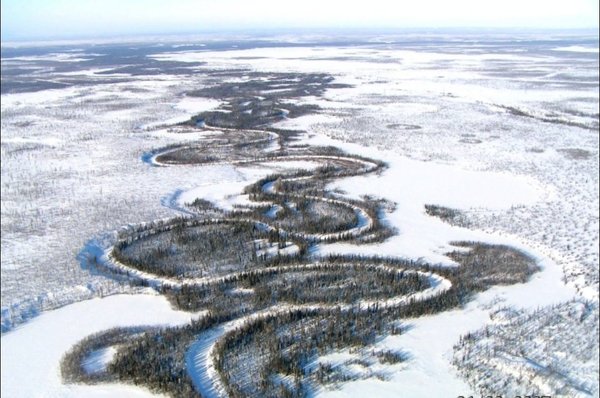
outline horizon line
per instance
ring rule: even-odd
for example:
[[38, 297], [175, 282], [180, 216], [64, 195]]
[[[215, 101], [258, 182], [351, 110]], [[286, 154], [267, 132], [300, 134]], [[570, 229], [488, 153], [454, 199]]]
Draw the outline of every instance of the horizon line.
[[459, 27], [452, 26], [448, 27], [431, 26], [413, 27], [375, 27], [363, 26], [361, 27], [316, 27], [306, 28], [300, 27], [278, 28], [247, 28], [197, 31], [165, 32], [149, 32], [114, 34], [69, 35], [50, 37], [20, 37], [7, 40], [0, 38], [0, 46], [28, 45], [50, 45], [54, 43], [92, 42], [93, 41], [103, 42], [133, 41], [138, 42], [142, 39], [170, 38], [175, 40], [179, 38], [197, 36], [207, 36], [214, 39], [214, 36], [220, 36], [224, 39], [230, 38], [243, 39], [239, 36], [269, 37], [273, 38], [288, 34], [294, 34], [298, 36], [304, 36], [326, 34], [333, 35], [335, 31], [340, 35], [361, 34], [377, 35], [419, 33], [425, 35], [429, 34], [456, 33], [503, 33], [528, 34], [539, 33], [577, 33], [600, 37], [599, 27], [523, 27], [519, 26], [511, 27], [475, 27], [471, 26]]

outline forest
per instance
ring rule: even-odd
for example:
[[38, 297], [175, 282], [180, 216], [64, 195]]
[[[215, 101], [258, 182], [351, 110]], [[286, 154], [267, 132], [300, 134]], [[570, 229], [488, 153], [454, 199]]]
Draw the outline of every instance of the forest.
[[[200, 317], [184, 327], [115, 329], [87, 337], [64, 356], [61, 371], [66, 382], [127, 382], [176, 397], [199, 396], [202, 389], [194, 379], [187, 356], [192, 344], [205, 341], [208, 346], [206, 366], [217, 371], [210, 388], [232, 397], [302, 397], [311, 395], [316, 387], [361, 378], [376, 377], [385, 379], [387, 374], [373, 370], [376, 364], [400, 364], [409, 358], [403, 351], [373, 349], [375, 343], [386, 335], [403, 333], [402, 319], [426, 315], [464, 306], [475, 294], [492, 286], [525, 282], [538, 268], [533, 259], [511, 247], [475, 242], [452, 242], [456, 250], [445, 254], [461, 266], [449, 267], [400, 258], [335, 255], [323, 258], [312, 255], [317, 244], [344, 241], [357, 244], [382, 241], [397, 232], [384, 221], [385, 213], [394, 210], [394, 204], [373, 196], [355, 200], [327, 188], [329, 183], [341, 178], [384, 172], [386, 163], [345, 152], [333, 147], [291, 146], [295, 132], [267, 127], [277, 119], [297, 116], [316, 109], [283, 102], [296, 96], [321, 95], [334, 79], [321, 74], [285, 74], [264, 76], [259, 73], [244, 82], [221, 83], [189, 93], [226, 100], [225, 110], [201, 114], [176, 128], [207, 133], [203, 141], [161, 148], [148, 153], [154, 166], [202, 165], [222, 162], [237, 166], [249, 166], [266, 162], [306, 161], [318, 164], [316, 168], [294, 169], [261, 178], [242, 190], [252, 204], [224, 211], [202, 197], [185, 204], [190, 215], [131, 226], [121, 232], [106, 262], [97, 264], [104, 272], [127, 276], [132, 283], [148, 284], [167, 297], [174, 307], [191, 312], [203, 311]], [[99, 350], [111, 348], [116, 352], [104, 370], [90, 374], [85, 368], [86, 359]], [[457, 210], [427, 204], [425, 213], [451, 223], [460, 223], [463, 218]], [[347, 350], [353, 358], [336, 365], [319, 361], [325, 355]], [[366, 369], [362, 374], [349, 371], [354, 365]]]

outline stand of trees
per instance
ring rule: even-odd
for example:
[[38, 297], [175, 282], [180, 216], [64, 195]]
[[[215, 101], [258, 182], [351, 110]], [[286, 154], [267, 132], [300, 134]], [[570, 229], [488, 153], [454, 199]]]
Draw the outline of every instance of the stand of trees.
[[[315, 170], [301, 170], [265, 177], [244, 189], [252, 201], [276, 203], [282, 210], [267, 218], [264, 206], [220, 213], [202, 198], [189, 204], [200, 216], [165, 220], [132, 227], [122, 232], [112, 254], [123, 265], [161, 277], [185, 279], [204, 277], [203, 282], [183, 283], [175, 287], [161, 286], [160, 290], [176, 307], [191, 311], [208, 310], [208, 314], [186, 326], [170, 328], [115, 329], [85, 338], [63, 360], [61, 370], [67, 382], [96, 382], [114, 380], [141, 385], [177, 397], [198, 396], [186, 369], [185, 354], [198, 335], [232, 320], [247, 319], [241, 326], [225, 334], [216, 344], [213, 361], [229, 396], [300, 397], [308, 395], [312, 384], [337, 382], [354, 376], [340, 372], [329, 365], [309, 366], [317, 357], [336, 350], [349, 349], [372, 361], [391, 364], [406, 360], [406, 353], [389, 351], [367, 353], [367, 348], [383, 335], [402, 333], [397, 320], [436, 313], [464, 305], [473, 294], [494, 285], [524, 282], [538, 269], [533, 260], [511, 247], [461, 241], [454, 244], [470, 250], [448, 253], [461, 267], [433, 266], [402, 259], [333, 255], [317, 263], [307, 256], [316, 234], [328, 234], [326, 241], [348, 240], [357, 243], [381, 241], [395, 232], [380, 221], [381, 213], [389, 204], [369, 197], [360, 202], [341, 198], [326, 190], [326, 184], [337, 178], [379, 172], [386, 166], [383, 162], [348, 154], [334, 147], [285, 148], [285, 144], [294, 138], [296, 132], [281, 130], [248, 130], [288, 116], [292, 117], [315, 111], [315, 107], [291, 104], [283, 100], [305, 95], [319, 95], [334, 86], [332, 77], [324, 74], [268, 74], [246, 71], [248, 81], [222, 82], [190, 94], [227, 100], [229, 112], [207, 112], [195, 117], [186, 125], [234, 128], [210, 138], [211, 145], [184, 145], [167, 148], [156, 159], [169, 164], [209, 163], [220, 161], [242, 164], [270, 161], [317, 161], [323, 164]], [[86, 375], [81, 363], [95, 350], [118, 345], [114, 360], [101, 372]], [[435, 295], [394, 302], [388, 299], [404, 297], [432, 287], [426, 272], [448, 279], [453, 286]], [[453, 222], [459, 215], [451, 209], [427, 205], [426, 213]], [[280, 151], [263, 153], [272, 138], [268, 131], [278, 132]], [[354, 234], [350, 232], [366, 213], [373, 223]], [[292, 256], [281, 252], [292, 244], [299, 248]], [[221, 219], [210, 219], [207, 215], [217, 213]], [[219, 80], [223, 75], [215, 72], [212, 77]]]

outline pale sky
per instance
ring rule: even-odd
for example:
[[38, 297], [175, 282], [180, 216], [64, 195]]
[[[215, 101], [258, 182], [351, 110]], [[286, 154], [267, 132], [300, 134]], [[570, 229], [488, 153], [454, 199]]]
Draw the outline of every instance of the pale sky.
[[306, 0], [286, 1], [264, 0], [1, 0], [1, 25], [2, 41], [42, 39], [75, 38], [162, 33], [200, 33], [210, 31], [228, 32], [232, 30], [294, 28], [429, 28], [468, 27], [501, 28], [543, 28], [562, 29], [598, 27], [599, 0], [369, 0]]

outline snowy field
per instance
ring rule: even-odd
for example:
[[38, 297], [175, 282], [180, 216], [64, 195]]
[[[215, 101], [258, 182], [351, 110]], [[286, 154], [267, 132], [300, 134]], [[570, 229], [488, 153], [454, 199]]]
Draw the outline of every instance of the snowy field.
[[[116, 295], [102, 299], [97, 298], [68, 306], [42, 315], [30, 324], [2, 337], [2, 395], [11, 397], [24, 396], [66, 396], [70, 397], [85, 396], [147, 396], [148, 392], [136, 387], [116, 385], [102, 386], [96, 389], [84, 386], [62, 385], [60, 379], [59, 362], [63, 354], [73, 345], [88, 335], [115, 326], [154, 325], [164, 326], [185, 324], [195, 317], [194, 314], [172, 310], [165, 299], [152, 293], [142, 295]], [[77, 319], [77, 327], [72, 327], [72, 322]], [[25, 361], [24, 358], [37, 358], [33, 361]]]
[[[328, 89], [322, 96], [303, 96], [288, 102], [320, 106], [319, 112], [278, 122], [275, 127], [307, 131], [295, 145], [334, 145], [348, 152], [387, 162], [389, 167], [380, 174], [339, 179], [330, 186], [355, 199], [367, 194], [393, 201], [396, 209], [384, 218], [399, 234], [377, 244], [319, 244], [313, 254], [354, 253], [404, 257], [423, 262], [452, 265], [446, 254], [452, 241], [480, 241], [515, 246], [537, 259], [542, 270], [526, 284], [490, 288], [462, 309], [408, 320], [411, 330], [376, 343], [383, 348], [398, 348], [408, 353], [411, 360], [388, 368], [389, 378], [352, 381], [332, 389], [316, 390], [317, 395], [336, 397], [361, 395], [426, 397], [466, 395], [501, 387], [481, 385], [477, 369], [466, 375], [455, 356], [485, 350], [485, 340], [454, 351], [461, 337], [490, 325], [499, 337], [497, 313], [507, 307], [526, 313], [540, 308], [549, 321], [573, 300], [585, 301], [596, 318], [598, 313], [599, 231], [599, 150], [598, 37], [431, 37], [420, 39], [399, 36], [359, 42], [309, 43], [197, 43], [193, 46], [115, 45], [44, 48], [2, 48], [1, 144], [2, 214], [1, 286], [2, 312], [2, 393], [11, 396], [148, 396], [147, 390], [122, 385], [62, 386], [58, 372], [60, 357], [81, 338], [108, 327], [155, 324], [183, 324], [195, 315], [171, 310], [165, 300], [101, 274], [92, 265], [123, 227], [177, 215], [185, 203], [199, 196], [226, 208], [248, 201], [241, 193], [243, 187], [281, 168], [283, 164], [152, 167], [141, 159], [153, 150], [203, 137], [173, 132], [169, 125], [223, 105], [218, 98], [186, 97], [185, 93], [214, 83], [214, 71], [241, 70], [237, 79], [244, 81], [251, 72], [329, 73], [346, 87]], [[554, 396], [598, 396], [598, 361], [564, 354], [561, 366], [582, 371], [586, 378], [565, 394], [546, 382], [555, 376], [547, 373], [522, 388], [537, 388]], [[479, 359], [502, 381], [507, 374], [531, 376], [531, 368], [496, 357], [495, 352]], [[460, 210], [468, 222], [468, 228], [443, 222], [424, 213], [426, 203]], [[523, 358], [534, 355], [541, 367], [557, 363], [542, 341], [519, 341]], [[557, 332], [576, 343], [598, 340], [598, 327], [582, 330], [586, 338], [570, 336], [567, 325], [577, 317], [562, 316]], [[522, 315], [506, 318], [509, 330], [526, 335], [537, 329], [536, 318]], [[119, 57], [125, 48], [133, 58]]]

